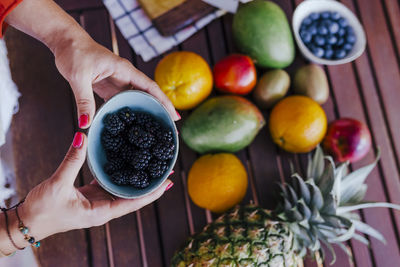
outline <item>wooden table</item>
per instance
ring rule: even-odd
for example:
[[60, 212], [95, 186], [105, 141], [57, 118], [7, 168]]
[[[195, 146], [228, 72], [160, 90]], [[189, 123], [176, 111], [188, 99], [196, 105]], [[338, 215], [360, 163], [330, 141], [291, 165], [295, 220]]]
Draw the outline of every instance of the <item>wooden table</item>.
[[[331, 97], [324, 107], [330, 121], [339, 117], [352, 117], [368, 123], [373, 135], [373, 144], [382, 149], [382, 159], [368, 179], [369, 189], [367, 195], [368, 200], [388, 201], [400, 204], [399, 168], [400, 164], [400, 57], [400, 17], [399, 0], [341, 0], [357, 14], [366, 30], [369, 44], [364, 54], [355, 62], [339, 66], [325, 67], [331, 89]], [[191, 233], [198, 231], [216, 216], [197, 207], [189, 199], [185, 189], [187, 172], [197, 156], [181, 142], [180, 156], [172, 176], [175, 186], [158, 201], [136, 212], [112, 221], [104, 226], [55, 235], [46, 239], [37, 254], [42, 266], [152, 266], [168, 266], [173, 253]], [[22, 93], [19, 113], [15, 116], [12, 127], [15, 163], [20, 195], [24, 196], [32, 187], [51, 175], [60, 163], [77, 129], [75, 105], [69, 86], [56, 70], [51, 53], [40, 43], [14, 30], [9, 30], [6, 37], [8, 43], [13, 77]], [[278, 149], [272, 142], [265, 127], [259, 134], [253, 144], [237, 154], [246, 166], [250, 179], [250, 184], [244, 203], [252, 201], [272, 209], [277, 201], [272, 190], [275, 182], [289, 177], [289, 160], [304, 168], [306, 156], [288, 154]], [[337, 249], [338, 259], [334, 266], [382, 267], [399, 266], [400, 262], [399, 243], [400, 213], [382, 209], [369, 209], [361, 212], [362, 219], [383, 233], [387, 240], [386, 246], [373, 238], [369, 248], [356, 241], [349, 242], [348, 246], [354, 257], [354, 262], [350, 261], [342, 251]], [[146, 63], [134, 53], [110, 20], [107, 11], [99, 0], [58, 0], [59, 4], [71, 14], [90, 34], [98, 42], [128, 59], [138, 68], [151, 77], [160, 57]], [[211, 65], [234, 50], [231, 34], [232, 16], [228, 15], [215, 21], [173, 50], [189, 50], [200, 54]], [[290, 18], [294, 7], [300, 0], [276, 0]], [[85, 165], [76, 181], [77, 185], [88, 183], [93, 178]], [[306, 62], [298, 53], [296, 60], [288, 69], [289, 74]], [[365, 159], [353, 166], [358, 167], [373, 161], [374, 153], [370, 152]], [[304, 266], [318, 266], [315, 262], [305, 259]], [[323, 264], [329, 267], [329, 258]]]

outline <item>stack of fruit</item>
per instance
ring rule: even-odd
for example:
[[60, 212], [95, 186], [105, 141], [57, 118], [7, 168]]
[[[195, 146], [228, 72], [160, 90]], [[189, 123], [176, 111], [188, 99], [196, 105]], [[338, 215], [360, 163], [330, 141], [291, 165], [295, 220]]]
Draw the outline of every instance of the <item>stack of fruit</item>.
[[[206, 227], [203, 232], [189, 239], [184, 248], [176, 254], [172, 262], [172, 266], [231, 266], [235, 264], [246, 266], [295, 266], [297, 258], [302, 257], [306, 249], [316, 251], [321, 249], [321, 243], [340, 243], [353, 237], [365, 241], [355, 230], [370, 234], [381, 240], [381, 235], [361, 222], [356, 214], [350, 212], [359, 208], [365, 193], [365, 180], [375, 163], [349, 174], [345, 170], [350, 162], [360, 160], [371, 148], [371, 138], [368, 128], [362, 123], [353, 119], [340, 119], [328, 125], [326, 114], [321, 106], [329, 99], [329, 86], [327, 77], [322, 67], [312, 64], [302, 66], [295, 71], [293, 78], [283, 69], [294, 61], [295, 49], [292, 34], [285, 14], [279, 6], [269, 1], [255, 0], [241, 6], [234, 17], [232, 31], [236, 45], [243, 54], [232, 54], [216, 63], [212, 71], [204, 59], [192, 52], [173, 52], [160, 61], [155, 72], [155, 80], [177, 108], [183, 110], [195, 108], [184, 120], [181, 129], [181, 137], [190, 148], [203, 155], [193, 164], [188, 176], [188, 192], [193, 202], [199, 206], [217, 213], [225, 212], [242, 201], [248, 186], [246, 169], [234, 153], [249, 146], [265, 123], [264, 115], [259, 109], [272, 109], [269, 113], [269, 132], [272, 139], [280, 148], [293, 153], [308, 153], [317, 147], [314, 158], [310, 163], [305, 181], [296, 172], [292, 175], [294, 183], [280, 189], [283, 199], [275, 211], [269, 211], [253, 206], [236, 208]], [[325, 58], [342, 58], [355, 41], [351, 28], [346, 25], [346, 20], [336, 13], [324, 12], [306, 18], [301, 29], [303, 41]], [[262, 74], [257, 82], [257, 67], [273, 69]], [[325, 162], [319, 143], [333, 158]], [[213, 82], [220, 95], [206, 99], [211, 94]], [[400, 208], [384, 202], [376, 205]], [[251, 91], [254, 104], [246, 97]], [[291, 95], [286, 97], [291, 87]], [[341, 163], [336, 167], [334, 161]]]
[[157, 120], [149, 114], [140, 112], [134, 112], [131, 108], [125, 107], [114, 113], [107, 114], [104, 119], [104, 127], [101, 140], [107, 156], [107, 162], [104, 166], [104, 171], [110, 176], [112, 181], [119, 185], [130, 185], [140, 189], [148, 187], [152, 179], [156, 179], [164, 175], [167, 170], [169, 165], [169, 161], [173, 158], [175, 149], [172, 132], [165, 127]]

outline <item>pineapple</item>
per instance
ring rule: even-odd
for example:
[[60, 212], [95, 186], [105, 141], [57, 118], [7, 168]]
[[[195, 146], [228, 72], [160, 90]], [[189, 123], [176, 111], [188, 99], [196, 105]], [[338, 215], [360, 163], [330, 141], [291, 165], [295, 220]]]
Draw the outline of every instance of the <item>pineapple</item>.
[[299, 259], [305, 256], [307, 251], [318, 252], [324, 257], [324, 251], [321, 245], [323, 242], [333, 255], [333, 263], [336, 258], [331, 244], [336, 244], [348, 252], [343, 242], [354, 238], [368, 245], [368, 240], [361, 234], [366, 234], [385, 242], [384, 237], [376, 230], [362, 222], [358, 214], [353, 212], [359, 209], [374, 207], [384, 207], [400, 209], [399, 205], [381, 202], [363, 202], [367, 187], [365, 180], [376, 164], [379, 157], [379, 152], [376, 161], [353, 172], [348, 173], [348, 162], [336, 166], [331, 157], [323, 155], [322, 149], [318, 147], [315, 152], [313, 158], [309, 160], [306, 180], [293, 171], [291, 184], [280, 185], [282, 200], [276, 209], [272, 211], [253, 205], [239, 206], [224, 214], [216, 220], [205, 227], [203, 231], [189, 238], [183, 248], [174, 255], [171, 265], [179, 267], [214, 266], [245, 266], [296, 267]]

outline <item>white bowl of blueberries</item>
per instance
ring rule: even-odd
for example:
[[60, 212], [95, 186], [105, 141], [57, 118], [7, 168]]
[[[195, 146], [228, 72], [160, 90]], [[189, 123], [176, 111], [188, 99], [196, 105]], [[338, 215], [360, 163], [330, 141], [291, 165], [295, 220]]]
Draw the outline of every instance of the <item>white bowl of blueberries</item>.
[[353, 12], [349, 10], [346, 6], [336, 1], [330, 0], [307, 0], [298, 5], [293, 15], [292, 25], [296, 41], [301, 52], [307, 59], [317, 64], [332, 65], [344, 64], [352, 61], [359, 57], [365, 49], [366, 45], [366, 39], [363, 27]]

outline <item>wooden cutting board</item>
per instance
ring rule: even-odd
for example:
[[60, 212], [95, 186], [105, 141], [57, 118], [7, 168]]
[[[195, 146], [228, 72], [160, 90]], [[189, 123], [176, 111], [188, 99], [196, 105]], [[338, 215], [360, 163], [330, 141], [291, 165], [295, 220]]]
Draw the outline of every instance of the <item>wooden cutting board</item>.
[[140, 4], [152, 21], [155, 26], [163, 36], [167, 36], [171, 35], [183, 28], [193, 23], [199, 19], [215, 11], [215, 8], [207, 4], [200, 0], [139, 0]]

